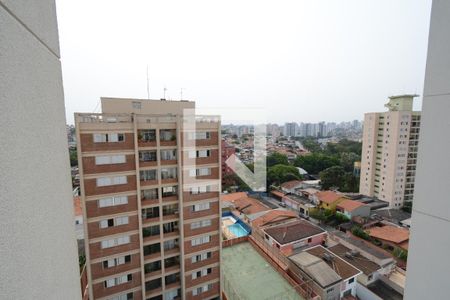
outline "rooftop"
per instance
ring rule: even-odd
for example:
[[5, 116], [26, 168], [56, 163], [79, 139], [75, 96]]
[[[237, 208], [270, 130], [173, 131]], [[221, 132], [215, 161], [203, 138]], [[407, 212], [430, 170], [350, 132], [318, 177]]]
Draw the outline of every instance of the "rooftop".
[[334, 203], [334, 202], [343, 197], [344, 196], [333, 191], [321, 191], [316, 194], [318, 198], [321, 202], [324, 202], [330, 204]]
[[[362, 272], [350, 264], [322, 246], [316, 246], [305, 250], [305, 251], [321, 259], [344, 280], [346, 280], [357, 275]], [[332, 257], [331, 261], [325, 258], [327, 255]]]
[[290, 189], [292, 189], [302, 184], [302, 181], [298, 180], [291, 180], [293, 181], [283, 182], [285, 183], [281, 184], [281, 188]]
[[290, 256], [289, 259], [298, 266], [305, 272], [313, 278], [318, 284], [324, 288], [334, 284], [340, 282], [342, 278], [326, 263], [320, 258], [308, 252], [304, 251], [297, 254]]
[[369, 275], [381, 268], [379, 265], [364, 257], [357, 252], [353, 251], [341, 244], [338, 244], [327, 249], [338, 256], [358, 269], [362, 271], [365, 275]]
[[403, 211], [399, 209], [381, 209], [379, 210], [373, 211], [372, 216], [375, 217], [380, 217], [383, 219], [393, 223], [398, 223], [404, 220], [409, 219], [411, 218], [411, 214], [407, 212]]
[[221, 198], [222, 202], [226, 205], [226, 202], [231, 203], [234, 207], [238, 211], [247, 215], [269, 210], [270, 208], [265, 205], [256, 199], [250, 197], [244, 192], [239, 192], [237, 193], [223, 194]]
[[287, 210], [275, 209], [277, 210], [272, 210], [268, 211], [264, 214], [258, 217], [252, 221], [252, 226], [257, 226], [257, 227], [266, 225], [273, 222], [281, 221], [290, 219], [297, 218], [297, 213]]
[[385, 252], [382, 251], [367, 243], [362, 240], [351, 237], [340, 231], [335, 231], [331, 234], [341, 239], [349, 244], [354, 247], [369, 254], [378, 259], [384, 260], [385, 259], [392, 259], [392, 257]]
[[274, 239], [281, 244], [285, 244], [300, 240], [315, 235], [322, 233], [325, 233], [325, 231], [319, 227], [311, 223], [304, 220], [299, 220], [290, 222], [275, 226], [271, 227], [265, 229], [266, 234], [270, 235]]
[[308, 198], [301, 196], [300, 196], [293, 194], [288, 194], [284, 196], [284, 198], [288, 198], [298, 203], [303, 204], [310, 204], [312, 205], [310, 200]]
[[222, 253], [222, 265], [224, 276], [224, 286], [225, 292], [231, 300], [230, 290], [234, 290], [235, 293], [238, 294], [240, 299], [286, 299], [288, 300], [303, 299], [287, 281], [247, 242], [223, 248]]
[[388, 226], [377, 227], [373, 227], [368, 230], [369, 235], [372, 237], [392, 242], [398, 244], [405, 242], [409, 240], [409, 230], [403, 228], [392, 226], [386, 225]]
[[345, 200], [341, 202], [336, 206], [339, 208], [341, 208], [345, 210], [350, 212], [358, 208], [366, 205], [360, 202], [352, 200]]

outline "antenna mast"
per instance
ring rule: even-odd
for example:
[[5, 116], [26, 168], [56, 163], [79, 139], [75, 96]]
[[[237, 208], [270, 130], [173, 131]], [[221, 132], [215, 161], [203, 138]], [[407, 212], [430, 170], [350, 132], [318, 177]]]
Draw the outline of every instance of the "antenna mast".
[[166, 99], [166, 93], [167, 89], [165, 86], [163, 90], [164, 91], [164, 95], [163, 99]]
[[149, 93], [149, 78], [148, 63], [147, 66], [147, 96], [148, 100], [150, 100]]

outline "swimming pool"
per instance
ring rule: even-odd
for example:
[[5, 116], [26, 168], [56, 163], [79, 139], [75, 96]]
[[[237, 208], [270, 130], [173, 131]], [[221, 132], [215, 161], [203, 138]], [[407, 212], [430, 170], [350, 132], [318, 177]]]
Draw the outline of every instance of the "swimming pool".
[[248, 232], [238, 223], [236, 223], [227, 227], [230, 231], [233, 234], [237, 237], [247, 236], [248, 234]]

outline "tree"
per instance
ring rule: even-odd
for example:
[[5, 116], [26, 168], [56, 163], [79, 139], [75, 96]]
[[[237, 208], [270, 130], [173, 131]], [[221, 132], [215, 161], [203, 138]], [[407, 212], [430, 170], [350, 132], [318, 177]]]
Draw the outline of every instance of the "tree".
[[267, 156], [267, 167], [271, 167], [278, 164], [287, 165], [289, 165], [288, 159], [286, 155], [279, 153], [275, 152]]
[[73, 166], [78, 166], [77, 151], [76, 147], [75, 149], [69, 149], [70, 164], [73, 168]]
[[321, 185], [323, 189], [327, 190], [333, 187], [339, 188], [343, 185], [345, 173], [344, 169], [340, 166], [335, 166], [328, 168], [323, 171], [319, 174], [321, 182]]
[[339, 160], [335, 157], [330, 156], [319, 153], [314, 153], [309, 155], [299, 156], [295, 159], [294, 164], [295, 166], [300, 167], [307, 171], [310, 174], [317, 174], [324, 170], [333, 166], [339, 165]]
[[353, 172], [354, 166], [354, 162], [356, 161], [360, 161], [361, 159], [360, 155], [357, 154], [352, 152], [344, 152], [340, 153], [340, 164], [344, 169], [347, 172]]
[[297, 168], [293, 166], [280, 164], [278, 164], [268, 168], [267, 176], [268, 186], [272, 185], [273, 184], [279, 185], [284, 182], [292, 180], [297, 180], [301, 179], [301, 177]]
[[315, 138], [311, 137], [304, 137], [306, 138], [302, 138], [300, 141], [303, 147], [309, 151], [315, 153], [315, 152], [319, 152], [322, 150], [320, 145]]
[[352, 234], [365, 240], [370, 240], [370, 237], [368, 233], [364, 231], [361, 227], [354, 225], [351, 230]]

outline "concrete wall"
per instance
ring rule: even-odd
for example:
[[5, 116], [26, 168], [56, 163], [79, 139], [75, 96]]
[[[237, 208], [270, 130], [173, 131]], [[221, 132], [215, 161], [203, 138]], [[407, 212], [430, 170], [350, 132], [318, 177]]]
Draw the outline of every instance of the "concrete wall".
[[448, 149], [450, 149], [450, 140], [449, 136], [450, 122], [449, 116], [450, 112], [450, 35], [448, 31], [450, 27], [450, 2], [446, 0], [435, 0], [432, 7], [431, 22], [422, 112], [421, 132], [419, 140], [419, 147], [411, 231], [405, 299], [411, 300], [420, 299], [449, 299], [448, 280], [448, 273], [450, 269], [450, 261], [448, 257], [450, 250], [450, 203], [448, 197], [448, 190], [450, 163], [448, 156]]
[[0, 0], [0, 129], [0, 163], [1, 167], [0, 176], [0, 294], [2, 299], [81, 299], [80, 276], [78, 266], [78, 257], [74, 226], [74, 219], [65, 118], [64, 103], [55, 4], [53, 0], [32, 1], [18, 0]]

